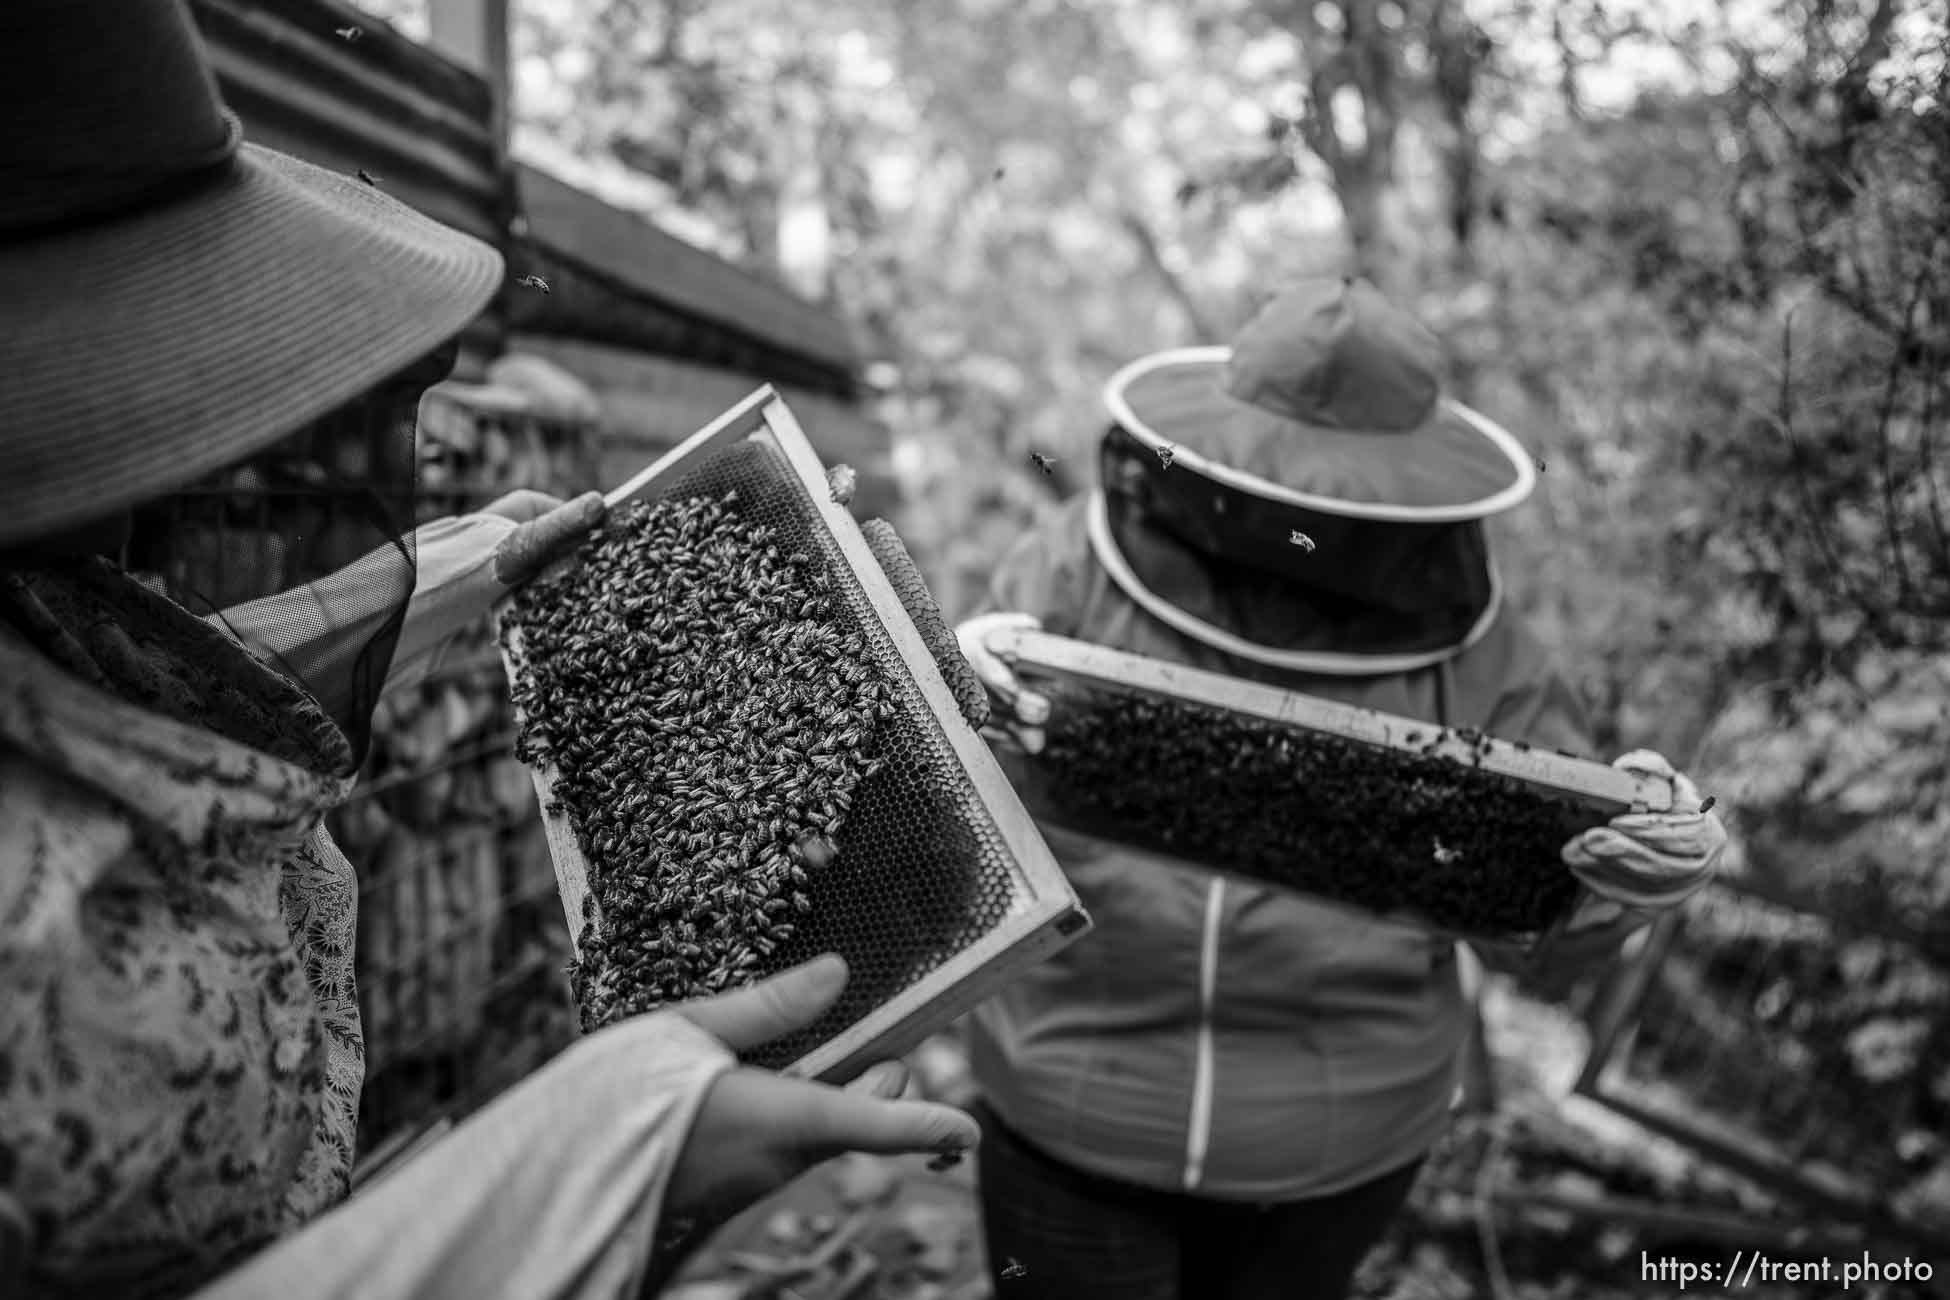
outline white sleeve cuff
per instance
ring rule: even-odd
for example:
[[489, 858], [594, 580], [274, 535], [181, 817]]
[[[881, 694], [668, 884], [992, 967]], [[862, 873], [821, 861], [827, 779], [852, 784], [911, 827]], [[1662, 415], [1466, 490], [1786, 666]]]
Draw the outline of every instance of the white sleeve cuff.
[[731, 1051], [673, 1011], [632, 1019], [581, 1041], [399, 1170], [202, 1293], [197, 1300], [235, 1300], [274, 1295], [304, 1295], [310, 1300], [469, 1300], [497, 1294], [535, 1300], [580, 1300], [634, 1295], [645, 1277], [671, 1173], [709, 1087], [735, 1061]]

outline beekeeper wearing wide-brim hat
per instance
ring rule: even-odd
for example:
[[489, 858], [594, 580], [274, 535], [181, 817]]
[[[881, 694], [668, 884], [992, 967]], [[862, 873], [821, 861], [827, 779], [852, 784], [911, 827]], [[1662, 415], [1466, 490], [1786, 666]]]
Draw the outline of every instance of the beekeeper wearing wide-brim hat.
[[[1468, 1020], [1451, 940], [1045, 823], [1044, 832], [1097, 924], [1091, 933], [977, 1011], [972, 1060], [986, 1107], [982, 1202], [991, 1260], [1017, 1260], [1024, 1272], [998, 1283], [1017, 1297], [1337, 1297], [1390, 1220], [1449, 1117]], [[1049, 702], [1024, 691], [984, 642], [991, 628], [1029, 625], [1096, 644], [1552, 749], [1589, 752], [1579, 699], [1505, 597], [1482, 521], [1525, 501], [1538, 470], [1513, 435], [1444, 391], [1440, 342], [1363, 280], [1315, 279], [1282, 291], [1226, 346], [1163, 351], [1126, 366], [1108, 383], [1100, 485], [1024, 537], [996, 569], [984, 610], [960, 627], [964, 651], [991, 688], [1017, 744], [1037, 748]], [[1581, 952], [1609, 952], [1637, 924], [1706, 884], [1726, 837], [1691, 785], [1657, 756], [1640, 751], [1618, 763], [1674, 782], [1674, 813], [1625, 817], [1564, 847], [1564, 862], [1612, 906]]]
[[[974, 1122], [949, 1108], [895, 1100], [905, 1075], [881, 1069], [853, 1093], [736, 1067], [733, 1052], [811, 1023], [841, 994], [844, 963], [815, 961], [752, 989], [626, 1022], [589, 1037], [368, 1191], [346, 1200], [364, 1067], [353, 961], [358, 885], [320, 820], [352, 784], [376, 693], [602, 517], [600, 496], [565, 505], [532, 493], [412, 531], [415, 416], [422, 393], [452, 366], [452, 342], [503, 282], [495, 250], [414, 212], [373, 187], [242, 141], [182, 0], [30, 0], [0, 7], [0, 1290], [6, 1297], [420, 1297], [635, 1295], [675, 1254], [652, 1251], [660, 1228], [728, 1213], [820, 1159], [851, 1149], [932, 1152], [974, 1143]], [[174, 561], [246, 534], [225, 572], [266, 579], [244, 605], [205, 610]]]

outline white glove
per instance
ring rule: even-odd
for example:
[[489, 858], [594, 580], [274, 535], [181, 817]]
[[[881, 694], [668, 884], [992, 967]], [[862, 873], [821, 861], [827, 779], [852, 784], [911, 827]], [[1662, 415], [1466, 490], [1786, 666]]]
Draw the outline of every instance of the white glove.
[[1010, 667], [986, 645], [987, 636], [1001, 630], [1040, 631], [1040, 619], [1024, 613], [1000, 612], [973, 617], [957, 626], [956, 635], [962, 655], [986, 689], [997, 710], [988, 730], [1001, 733], [1031, 755], [1041, 752], [1045, 739], [1042, 729], [1049, 719], [1051, 706], [1048, 698], [1024, 688]]
[[1701, 796], [1693, 783], [1656, 752], [1638, 749], [1617, 759], [1612, 766], [1638, 775], [1667, 779], [1675, 792], [1671, 810], [1663, 813], [1629, 813], [1613, 819], [1608, 825], [1587, 830], [1563, 846], [1562, 860], [1595, 894], [1631, 909], [1658, 910], [1673, 908], [1707, 886], [1727, 843], [1727, 831], [1717, 815], [1701, 809]]
[[196, 1295], [196, 1300], [259, 1300], [267, 1296], [302, 1296], [309, 1300], [472, 1300], [480, 1296], [583, 1297], [640, 1295], [646, 1270], [676, 1261], [655, 1249], [656, 1238], [693, 1220], [692, 1235], [710, 1228], [824, 1160], [853, 1150], [882, 1155], [959, 1153], [979, 1146], [979, 1128], [966, 1113], [934, 1103], [900, 1100], [907, 1073], [898, 1063], [880, 1063], [843, 1089], [738, 1066], [732, 1053], [808, 1026], [834, 1004], [848, 980], [845, 963], [829, 955], [740, 990], [617, 1022], [579, 1041], [417, 1156]]

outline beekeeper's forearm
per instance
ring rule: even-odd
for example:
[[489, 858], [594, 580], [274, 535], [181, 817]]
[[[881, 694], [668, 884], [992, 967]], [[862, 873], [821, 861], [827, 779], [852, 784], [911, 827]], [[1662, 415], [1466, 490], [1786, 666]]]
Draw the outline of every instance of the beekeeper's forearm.
[[501, 516], [475, 513], [438, 520], [416, 531], [419, 578], [384, 689], [389, 692], [409, 686], [440, 670], [458, 635], [486, 619], [493, 601], [505, 589], [491, 576], [495, 549], [520, 525]]
[[[413, 684], [435, 670], [456, 636], [485, 617], [499, 587], [490, 580], [493, 550], [519, 525], [498, 515], [468, 514], [434, 521], [414, 531], [416, 582], [390, 663], [385, 691]], [[225, 610], [209, 620], [227, 626], [251, 646], [276, 656], [304, 677], [342, 646], [361, 643], [375, 634], [397, 606], [386, 600], [369, 609], [370, 586], [394, 579], [400, 559], [390, 548], [383, 548], [313, 583]]]
[[495, 1295], [537, 1300], [608, 1300], [636, 1295], [648, 1270], [659, 1214], [678, 1155], [709, 1086], [734, 1060], [721, 1044], [673, 1013], [628, 1021], [582, 1041], [452, 1133], [338, 1208], [198, 1294], [196, 1300], [261, 1300], [265, 1297], [302, 1297], [306, 1300], [474, 1300]]

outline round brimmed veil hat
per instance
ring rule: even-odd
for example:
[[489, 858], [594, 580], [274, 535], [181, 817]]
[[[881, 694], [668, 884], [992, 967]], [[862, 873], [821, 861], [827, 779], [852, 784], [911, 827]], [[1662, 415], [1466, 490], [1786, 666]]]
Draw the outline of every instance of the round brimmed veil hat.
[[1433, 334], [1362, 279], [1300, 281], [1270, 301], [1229, 346], [1161, 351], [1126, 366], [1109, 381], [1104, 397], [1112, 418], [1134, 437], [1181, 466], [1260, 497], [1343, 517], [1406, 523], [1451, 523], [1485, 518], [1521, 504], [1536, 487], [1535, 465], [1511, 433], [1442, 392], [1442, 347]]
[[[1102, 446], [1106, 480], [1090, 505], [1091, 546], [1113, 580], [1136, 602], [1180, 632], [1237, 656], [1282, 669], [1337, 674], [1408, 671], [1447, 659], [1486, 635], [1498, 612], [1501, 588], [1479, 521], [1521, 504], [1536, 488], [1536, 465], [1511, 433], [1443, 392], [1441, 343], [1363, 279], [1299, 280], [1270, 300], [1228, 346], [1173, 349], [1143, 357], [1113, 375], [1103, 394], [1113, 425]], [[1296, 598], [1302, 590], [1371, 610], [1350, 648], [1263, 644], [1191, 613], [1183, 603], [1211, 605], [1203, 587], [1171, 596], [1144, 573], [1139, 520], [1161, 527], [1220, 566], [1213, 574], [1258, 575]]]
[[245, 142], [237, 119], [223, 107], [209, 60], [182, 0], [28, 0], [0, 6], [0, 485], [0, 547], [87, 521], [192, 481], [282, 439], [451, 340], [489, 303], [502, 281], [503, 261], [492, 247], [421, 215], [365, 183]]

